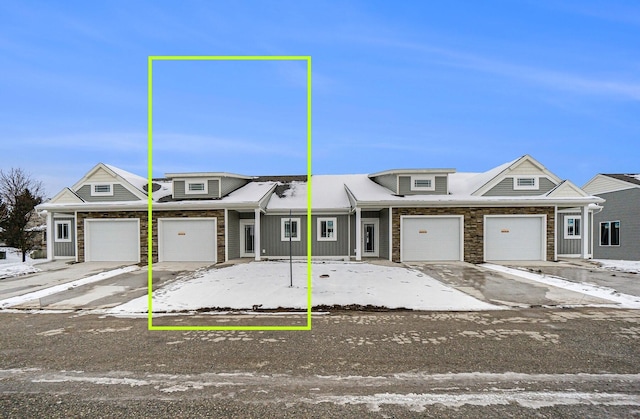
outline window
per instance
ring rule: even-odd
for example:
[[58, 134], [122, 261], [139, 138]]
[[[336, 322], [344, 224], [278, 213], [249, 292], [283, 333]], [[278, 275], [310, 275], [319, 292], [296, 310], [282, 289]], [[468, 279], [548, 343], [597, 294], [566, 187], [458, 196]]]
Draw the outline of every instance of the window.
[[55, 221], [55, 242], [71, 242], [70, 229], [71, 231], [71, 221]]
[[581, 217], [577, 216], [567, 216], [564, 220], [564, 239], [581, 239]]
[[198, 180], [189, 180], [185, 181], [185, 194], [208, 194], [208, 182], [202, 178]]
[[608, 221], [606, 222], [600, 222], [600, 246], [620, 246], [620, 221]]
[[528, 176], [524, 177], [514, 177], [514, 190], [535, 190], [539, 189], [538, 182], [538, 178], [533, 176]]
[[411, 191], [435, 191], [435, 176], [427, 176], [423, 175], [421, 176], [411, 176]]
[[113, 189], [112, 184], [94, 184], [92, 185], [91, 194], [93, 196], [112, 196], [113, 194]]
[[337, 241], [337, 234], [336, 230], [337, 226], [337, 220], [334, 216], [333, 218], [317, 218], [317, 241]]
[[283, 217], [281, 220], [281, 240], [284, 241], [300, 241], [300, 218], [293, 218]]

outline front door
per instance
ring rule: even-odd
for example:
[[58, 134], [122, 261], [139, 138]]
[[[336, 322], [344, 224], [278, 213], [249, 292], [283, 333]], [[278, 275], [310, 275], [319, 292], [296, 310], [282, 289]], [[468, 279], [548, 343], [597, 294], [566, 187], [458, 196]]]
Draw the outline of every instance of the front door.
[[248, 257], [255, 256], [254, 241], [255, 225], [255, 221], [251, 220], [240, 220], [240, 257]]
[[361, 233], [362, 241], [361, 245], [363, 257], [379, 257], [379, 232], [378, 234], [379, 220], [377, 219], [363, 219], [361, 226]]

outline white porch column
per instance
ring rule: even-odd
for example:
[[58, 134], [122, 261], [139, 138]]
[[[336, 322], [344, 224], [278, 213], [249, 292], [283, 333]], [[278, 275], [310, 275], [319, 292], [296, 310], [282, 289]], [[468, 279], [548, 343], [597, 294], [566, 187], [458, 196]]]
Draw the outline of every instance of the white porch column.
[[360, 261], [362, 259], [361, 240], [361, 208], [356, 208], [355, 230], [356, 234], [355, 233], [356, 257], [356, 261]]
[[54, 247], [54, 234], [53, 217], [53, 213], [47, 210], [47, 219], [46, 236], [47, 256], [47, 260], [53, 260], [54, 256], [53, 245]]
[[254, 236], [254, 245], [255, 261], [261, 261], [261, 252], [260, 233], [261, 229], [260, 224], [260, 217], [261, 213], [259, 208], [255, 209], [255, 213]]
[[591, 226], [589, 224], [589, 210], [588, 205], [585, 205], [582, 210], [581, 232], [582, 236], [582, 252], [581, 257], [586, 259], [590, 257], [589, 250], [589, 243], [591, 239], [590, 235], [590, 231]]
[[224, 223], [225, 221], [224, 228], [224, 232], [225, 252], [225, 262], [229, 260], [229, 254], [228, 233], [228, 224], [229, 220], [228, 213], [228, 209], [224, 208]]

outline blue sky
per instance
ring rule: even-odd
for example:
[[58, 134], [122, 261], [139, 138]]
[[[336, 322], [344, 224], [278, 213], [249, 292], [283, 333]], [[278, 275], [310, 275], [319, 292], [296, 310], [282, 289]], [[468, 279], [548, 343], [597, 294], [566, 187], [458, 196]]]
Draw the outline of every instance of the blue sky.
[[[460, 171], [484, 171], [528, 153], [560, 177], [582, 185], [597, 173], [640, 172], [640, 3], [633, 1], [513, 1], [474, 2], [302, 1], [128, 1], [0, 2], [0, 168], [22, 167], [44, 182], [49, 196], [74, 183], [100, 161], [146, 176], [147, 171], [147, 56], [152, 55], [310, 55], [313, 61], [313, 173], [369, 173], [392, 168], [455, 168]], [[306, 173], [306, 68], [302, 62], [159, 62], [154, 65], [154, 176], [183, 171], [228, 171], [247, 175]]]

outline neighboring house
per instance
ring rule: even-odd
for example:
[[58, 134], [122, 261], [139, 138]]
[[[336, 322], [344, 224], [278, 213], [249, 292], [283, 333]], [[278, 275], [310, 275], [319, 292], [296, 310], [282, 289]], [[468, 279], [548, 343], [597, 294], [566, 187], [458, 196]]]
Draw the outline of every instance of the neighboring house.
[[[151, 196], [153, 212], [151, 233], [147, 220], [148, 210], [147, 179], [100, 162], [71, 188], [66, 188], [49, 201], [37, 207], [47, 213], [49, 259], [69, 258], [79, 261], [100, 261], [146, 262], [149, 233], [151, 237], [153, 261], [205, 261], [216, 263], [243, 257], [266, 259], [307, 256], [307, 201], [309, 183], [312, 187], [311, 249], [314, 258], [339, 258], [360, 260], [373, 257], [400, 262], [457, 260], [478, 263], [487, 260], [555, 260], [559, 254], [590, 257], [588, 228], [581, 228], [581, 220], [589, 220], [591, 209], [604, 200], [587, 194], [569, 181], [563, 181], [530, 156], [526, 155], [483, 173], [459, 173], [452, 169], [401, 169], [361, 175], [313, 175], [310, 184], [304, 176], [254, 177], [225, 173], [168, 173], [164, 179], [154, 180]], [[564, 224], [556, 224], [556, 219], [568, 219], [566, 214], [575, 214], [567, 236]]]
[[602, 211], [593, 214], [593, 259], [640, 260], [640, 174], [598, 174], [584, 185], [583, 189], [591, 194], [606, 199], [606, 204]]

